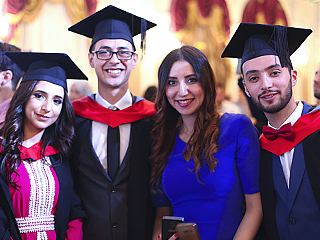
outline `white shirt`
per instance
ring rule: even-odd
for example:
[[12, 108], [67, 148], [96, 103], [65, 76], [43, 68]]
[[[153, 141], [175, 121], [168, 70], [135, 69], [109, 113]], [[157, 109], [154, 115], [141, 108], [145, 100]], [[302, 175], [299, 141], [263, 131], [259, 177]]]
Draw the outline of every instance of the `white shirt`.
[[[107, 137], [108, 125], [98, 122], [92, 120], [92, 144], [95, 151], [103, 167], [107, 172]], [[120, 166], [127, 151], [129, 145], [131, 125], [130, 122], [126, 124], [122, 124], [119, 126], [120, 138]], [[109, 108], [111, 106], [115, 106], [121, 110], [126, 108], [132, 105], [132, 97], [128, 89], [125, 94], [116, 104], [112, 105], [102, 98], [98, 91], [94, 100], [105, 108]]]
[[[285, 178], [286, 180], [288, 189], [289, 189], [290, 175], [291, 167], [293, 158], [294, 150], [295, 148], [291, 149], [291, 150], [280, 155], [280, 160]], [[298, 103], [298, 105], [294, 111], [289, 117], [279, 128], [273, 128], [268, 121], [268, 126], [274, 129], [279, 129], [284, 125], [288, 123], [291, 123], [292, 127], [293, 126], [295, 122], [299, 119], [302, 113], [303, 108], [303, 104], [300, 100]]]

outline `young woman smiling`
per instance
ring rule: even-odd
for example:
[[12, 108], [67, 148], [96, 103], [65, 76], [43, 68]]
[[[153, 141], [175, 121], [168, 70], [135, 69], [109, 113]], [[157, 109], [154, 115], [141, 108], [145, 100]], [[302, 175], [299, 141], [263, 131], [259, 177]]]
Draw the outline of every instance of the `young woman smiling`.
[[[230, 239], [243, 239], [248, 240], [254, 238], [261, 223], [262, 213], [259, 189], [259, 154], [260, 148], [257, 130], [246, 115], [240, 114], [218, 113], [215, 102], [216, 95], [214, 74], [207, 59], [201, 51], [191, 46], [184, 46], [179, 49], [174, 50], [167, 55], [160, 66], [158, 74], [158, 93], [156, 99], [157, 112], [152, 137], [154, 141], [152, 160], [152, 166], [151, 184], [154, 190], [153, 204], [157, 207], [157, 215], [154, 230], [153, 240], [158, 239], [161, 231], [161, 220], [164, 215], [173, 215], [184, 218], [186, 222], [193, 222], [197, 223], [202, 240]], [[246, 205], [246, 212], [242, 215], [242, 208], [244, 200]], [[176, 239], [173, 235], [169, 240]]]
[[86, 79], [86, 77], [67, 55], [54, 53], [8, 53], [6, 54], [26, 72], [10, 103], [3, 127], [0, 129], [1, 141], [1, 150], [0, 154], [1, 164], [0, 193], [0, 239], [21, 239], [25, 240], [32, 239], [82, 239], [82, 219], [85, 215], [80, 200], [73, 190], [73, 183], [67, 159], [74, 133], [73, 126], [75, 117], [72, 106], [67, 94], [66, 78]]

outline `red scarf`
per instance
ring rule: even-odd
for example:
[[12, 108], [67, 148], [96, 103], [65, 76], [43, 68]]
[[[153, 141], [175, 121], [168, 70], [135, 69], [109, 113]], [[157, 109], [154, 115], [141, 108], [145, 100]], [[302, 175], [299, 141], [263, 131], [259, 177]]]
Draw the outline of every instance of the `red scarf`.
[[153, 116], [156, 112], [154, 103], [144, 99], [139, 101], [135, 103], [129, 107], [122, 110], [114, 111], [106, 108], [102, 106], [88, 96], [79, 99], [72, 102], [74, 109], [76, 115], [95, 121], [105, 124], [114, 128], [115, 127], [125, 123], [130, 123]]
[[[31, 158], [34, 160], [38, 160], [42, 158], [41, 153], [42, 144], [43, 142], [41, 141], [37, 143], [28, 148], [23, 146], [19, 147], [20, 152], [21, 152], [20, 156], [22, 160], [26, 159]], [[52, 146], [48, 146], [45, 150], [45, 154], [43, 155], [48, 156], [54, 155], [60, 152]], [[2, 150], [0, 147], [0, 151], [2, 154]]]
[[295, 123], [292, 127], [294, 132], [294, 141], [290, 141], [280, 137], [272, 141], [265, 138], [264, 134], [261, 135], [260, 138], [261, 147], [266, 150], [275, 154], [279, 156], [284, 153], [292, 149], [303, 140], [308, 136], [320, 129], [320, 109], [312, 112], [302, 115]]

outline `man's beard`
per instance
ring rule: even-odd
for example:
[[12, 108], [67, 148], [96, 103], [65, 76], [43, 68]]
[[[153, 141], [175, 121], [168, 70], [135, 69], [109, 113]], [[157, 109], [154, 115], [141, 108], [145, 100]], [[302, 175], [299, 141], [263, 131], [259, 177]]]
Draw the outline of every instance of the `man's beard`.
[[292, 96], [292, 80], [290, 76], [290, 80], [288, 85], [286, 89], [285, 90], [284, 94], [279, 100], [276, 104], [272, 104], [271, 106], [267, 106], [263, 105], [260, 101], [260, 96], [267, 93], [277, 92], [277, 93], [281, 94], [281, 92], [280, 90], [270, 91], [265, 91], [262, 93], [258, 95], [258, 100], [251, 98], [254, 104], [261, 110], [266, 113], [276, 113], [280, 111], [286, 107], [290, 100]]
[[[318, 91], [314, 90], [314, 97], [317, 97], [315, 98], [320, 99], [320, 91]], [[318, 83], [317, 82], [317, 84], [318, 84]]]
[[314, 97], [317, 97], [315, 98], [320, 99], [320, 92], [314, 92]]

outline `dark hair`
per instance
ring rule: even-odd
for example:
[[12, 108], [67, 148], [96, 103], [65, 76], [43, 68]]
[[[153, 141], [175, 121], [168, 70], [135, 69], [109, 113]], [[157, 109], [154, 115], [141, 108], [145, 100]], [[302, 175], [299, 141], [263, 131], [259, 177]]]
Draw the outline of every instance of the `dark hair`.
[[4, 53], [8, 51], [21, 52], [21, 49], [13, 45], [9, 44], [5, 42], [0, 42], [0, 69], [1, 71], [5, 71], [10, 70], [12, 73], [12, 90], [15, 91], [18, 83], [22, 76], [24, 72], [8, 57]]
[[151, 86], [149, 87], [148, 87], [144, 94], [144, 98], [150, 101], [154, 102], [155, 100], [156, 95], [157, 91], [157, 87], [155, 86]]
[[210, 171], [214, 171], [218, 161], [212, 157], [218, 150], [217, 141], [219, 130], [218, 126], [219, 120], [219, 115], [216, 108], [215, 101], [216, 96], [215, 79], [212, 69], [206, 57], [201, 51], [194, 47], [186, 45], [178, 49], [171, 51], [165, 58], [161, 64], [158, 73], [158, 91], [155, 103], [157, 110], [154, 127], [151, 133], [153, 144], [153, 152], [151, 158], [152, 164], [152, 168], [150, 184], [158, 183], [160, 179], [168, 157], [172, 150], [175, 143], [176, 135], [176, 129], [179, 123], [180, 115], [169, 103], [166, 96], [166, 88], [169, 73], [173, 64], [178, 61], [187, 61], [193, 68], [194, 72], [204, 91], [205, 97], [203, 102], [199, 109], [197, 117], [194, 124], [194, 131], [187, 144], [187, 148], [194, 160], [195, 164], [194, 170], [197, 176], [198, 171], [202, 164], [202, 154], [205, 153], [205, 159]]
[[[34, 88], [39, 81], [26, 81], [21, 84], [14, 94], [10, 103], [5, 119], [4, 124], [0, 130], [0, 136], [3, 136], [1, 147], [3, 153], [3, 157], [1, 161], [1, 173], [4, 178], [8, 180], [9, 183], [15, 186], [15, 184], [11, 178], [12, 173], [17, 169], [21, 162], [20, 152], [19, 148], [22, 144], [24, 136], [25, 108], [26, 104], [32, 93]], [[75, 116], [72, 105], [68, 97], [66, 89], [64, 92], [64, 98], [60, 115], [56, 121], [50, 126], [46, 128], [41, 139], [43, 142], [41, 153], [43, 158], [46, 147], [50, 145], [59, 150], [62, 155], [68, 157], [70, 154], [70, 149], [74, 133], [74, 126]], [[8, 169], [6, 168], [8, 163]]]

